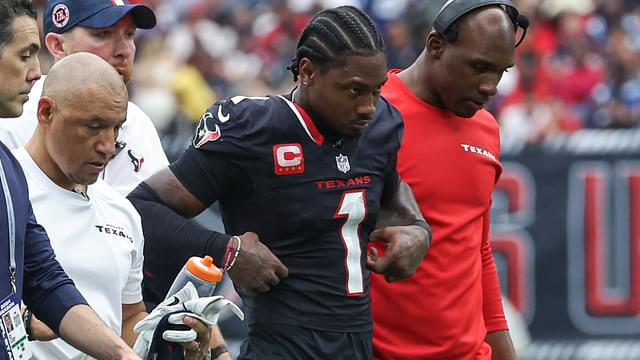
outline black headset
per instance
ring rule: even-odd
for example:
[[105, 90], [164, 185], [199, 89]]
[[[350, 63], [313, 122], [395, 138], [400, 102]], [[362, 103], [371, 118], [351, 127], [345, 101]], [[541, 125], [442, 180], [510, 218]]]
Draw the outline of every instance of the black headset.
[[524, 39], [528, 27], [530, 23], [527, 17], [519, 13], [517, 9], [513, 4], [511, 0], [448, 0], [441, 9], [434, 22], [434, 28], [437, 32], [442, 34], [449, 42], [453, 42], [457, 39], [458, 31], [457, 20], [474, 9], [491, 5], [502, 5], [508, 15], [516, 30], [520, 27], [523, 31], [522, 35], [515, 45], [515, 47], [519, 46]]

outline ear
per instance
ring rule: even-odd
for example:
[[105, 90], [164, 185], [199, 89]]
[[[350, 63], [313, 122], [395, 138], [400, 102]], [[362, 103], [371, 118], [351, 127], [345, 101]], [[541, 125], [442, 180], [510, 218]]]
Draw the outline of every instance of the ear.
[[55, 105], [53, 99], [47, 96], [43, 96], [39, 99], [38, 104], [37, 115], [38, 125], [44, 128], [48, 128], [52, 121], [52, 115]]
[[307, 83], [308, 86], [312, 85], [315, 77], [316, 67], [311, 60], [305, 57], [300, 60], [299, 67], [299, 78], [302, 83]]
[[426, 43], [427, 54], [433, 59], [437, 59], [441, 58], [444, 51], [447, 45], [447, 42], [443, 35], [435, 31], [433, 31], [428, 34], [427, 38]]
[[66, 54], [65, 50], [64, 35], [55, 33], [48, 33], [45, 37], [45, 44], [47, 48], [54, 58], [58, 60], [62, 59]]

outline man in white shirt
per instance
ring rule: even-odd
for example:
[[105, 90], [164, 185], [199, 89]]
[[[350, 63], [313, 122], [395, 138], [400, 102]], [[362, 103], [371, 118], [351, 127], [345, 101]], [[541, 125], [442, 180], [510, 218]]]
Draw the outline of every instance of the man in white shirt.
[[[89, 52], [98, 55], [114, 67], [126, 84], [132, 76], [136, 47], [134, 41], [135, 29], [149, 29], [155, 26], [156, 18], [152, 10], [144, 5], [130, 5], [127, 0], [49, 0], [46, 5], [43, 18], [43, 26], [45, 37], [45, 46], [57, 61], [77, 52]], [[107, 164], [99, 176], [120, 194], [126, 195], [141, 182], [157, 171], [168, 166], [168, 161], [160, 142], [157, 131], [148, 116], [134, 103], [128, 102], [126, 121], [119, 132], [115, 156]], [[24, 145], [33, 134], [37, 124], [36, 116], [38, 103], [45, 77], [43, 76], [32, 88], [22, 116], [16, 119], [0, 119], [0, 140], [12, 149]], [[211, 345], [216, 347], [224, 342], [219, 333]], [[173, 255], [172, 250], [157, 250], [161, 257]], [[163, 283], [173, 281], [168, 277], [164, 279]]]
[[[43, 21], [46, 47], [57, 61], [72, 53], [84, 51], [93, 53], [103, 58], [115, 68], [126, 83], [131, 79], [135, 54], [134, 34], [137, 28], [148, 29], [155, 26], [157, 20], [152, 10], [144, 5], [129, 5], [127, 0], [49, 0], [46, 6]], [[120, 194], [126, 195], [139, 183], [157, 171], [167, 166], [168, 161], [161, 145], [158, 134], [151, 120], [140, 108], [130, 102], [127, 109], [127, 120], [122, 126], [118, 140], [117, 154], [107, 165], [100, 176]], [[11, 149], [24, 145], [32, 135], [37, 125], [36, 113], [38, 100], [42, 91], [44, 77], [35, 83], [29, 95], [29, 100], [24, 107], [24, 112], [20, 118], [8, 119], [0, 119], [0, 140]]]
[[[146, 315], [141, 290], [143, 255], [143, 234], [139, 215], [129, 202], [104, 182], [99, 176], [116, 150], [115, 139], [126, 118], [128, 98], [126, 87], [113, 67], [97, 56], [87, 53], [75, 53], [56, 63], [44, 83], [37, 113], [38, 125], [33, 136], [24, 147], [15, 150], [14, 154], [23, 168], [27, 178], [32, 205], [36, 216], [47, 230], [53, 247], [61, 264], [99, 316], [131, 346], [136, 341], [133, 326]], [[88, 357], [58, 338], [50, 342], [34, 343], [33, 350], [36, 359], [83, 359]], [[184, 344], [189, 359], [203, 359], [209, 348], [209, 332], [206, 325], [192, 318], [185, 318], [185, 324], [198, 331], [198, 340]], [[42, 328], [43, 324], [33, 318], [32, 325]]]
[[[76, 288], [56, 259], [48, 237], [43, 228], [36, 222], [28, 196], [27, 183], [22, 169], [6, 147], [0, 143], [0, 215], [0, 253], [0, 313], [5, 323], [6, 332], [0, 325], [0, 360], [30, 358], [30, 345], [23, 336], [25, 328], [19, 314], [19, 305], [22, 301], [29, 306], [29, 311], [37, 314], [62, 337], [77, 347], [98, 358], [128, 360], [139, 359], [120, 337], [100, 319]], [[23, 105], [34, 82], [41, 77], [37, 55], [40, 45], [35, 10], [30, 0], [1, 0], [0, 5], [0, 72], [2, 80], [0, 84], [0, 116], [19, 116], [23, 111]], [[9, 342], [10, 337], [15, 337], [15, 341]]]

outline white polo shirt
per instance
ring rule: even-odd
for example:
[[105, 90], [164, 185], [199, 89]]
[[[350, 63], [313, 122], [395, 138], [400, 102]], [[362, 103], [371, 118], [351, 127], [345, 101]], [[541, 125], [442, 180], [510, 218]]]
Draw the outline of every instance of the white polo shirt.
[[[108, 164], [101, 175], [104, 181], [114, 188], [118, 192], [125, 196], [141, 182], [168, 165], [168, 160], [163, 149], [156, 129], [150, 118], [134, 103], [128, 102], [127, 118], [120, 131], [118, 140], [125, 145]], [[44, 76], [34, 84], [29, 95], [29, 100], [25, 103], [23, 114], [16, 118], [0, 118], [0, 140], [11, 149], [15, 149], [25, 144], [32, 136], [37, 126], [37, 112], [38, 102], [41, 95], [45, 77]]]
[[[116, 192], [101, 179], [87, 188], [87, 197], [56, 185], [37, 165], [23, 147], [13, 152], [23, 168], [27, 179], [32, 206], [39, 223], [46, 229], [58, 260], [90, 305], [108, 326], [120, 335], [122, 323], [122, 304], [133, 304], [142, 300], [141, 287], [143, 259], [143, 235], [140, 216], [128, 200]], [[43, 360], [58, 359], [90, 359], [60, 339], [48, 342], [33, 342], [34, 358]]]

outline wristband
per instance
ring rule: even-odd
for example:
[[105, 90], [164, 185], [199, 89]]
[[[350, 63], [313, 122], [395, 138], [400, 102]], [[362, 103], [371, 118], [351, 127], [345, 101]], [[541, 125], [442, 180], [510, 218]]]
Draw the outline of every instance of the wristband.
[[225, 272], [226, 270], [227, 264], [229, 264], [233, 255], [234, 251], [233, 242], [233, 237], [231, 237], [228, 242], [222, 263], [222, 271]]
[[234, 249], [232, 245], [228, 246], [227, 252], [223, 266], [223, 272], [228, 272], [234, 265], [240, 252], [242, 239], [238, 236], [232, 236], [230, 242], [235, 239], [237, 242], [237, 247]]
[[429, 240], [431, 240], [432, 236], [432, 231], [430, 227], [426, 221], [422, 220], [416, 220], [413, 225], [423, 228], [428, 234], [429, 236]]
[[218, 357], [224, 353], [229, 352], [229, 351], [225, 344], [222, 344], [220, 345], [210, 349], [210, 355], [212, 360], [216, 359]]

